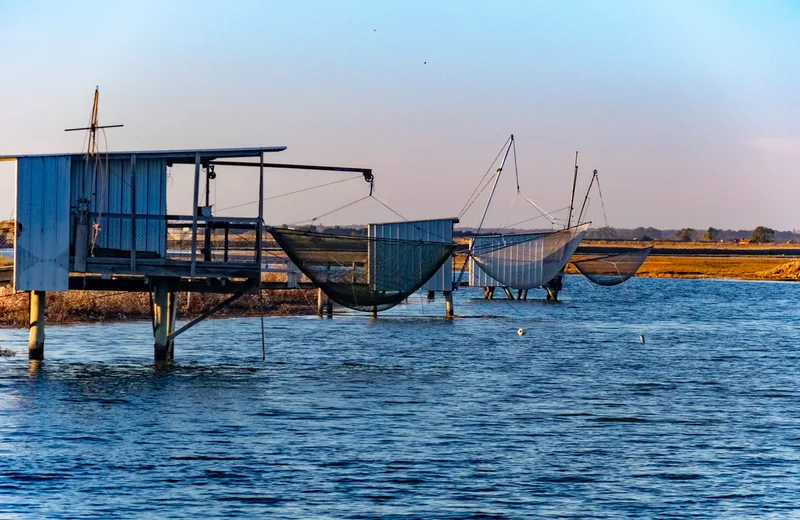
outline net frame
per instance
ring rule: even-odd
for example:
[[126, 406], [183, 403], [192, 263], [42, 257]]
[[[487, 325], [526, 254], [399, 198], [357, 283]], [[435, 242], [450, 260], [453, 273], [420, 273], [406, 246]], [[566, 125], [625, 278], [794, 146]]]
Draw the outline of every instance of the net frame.
[[450, 242], [438, 242], [330, 234], [284, 228], [269, 227], [268, 231], [298, 269], [330, 298], [339, 304], [354, 310], [375, 312], [389, 309], [402, 302], [432, 278], [457, 248], [457, 244]]
[[562, 270], [580, 243], [591, 223], [584, 223], [563, 230], [533, 235], [497, 235], [495, 242], [477, 248], [471, 252], [471, 256], [480, 269], [503, 286], [518, 289], [529, 289], [542, 286], [558, 275]]
[[591, 282], [603, 286], [612, 286], [622, 284], [635, 275], [646, 260], [654, 246], [642, 248], [633, 248], [621, 253], [613, 253], [580, 260], [572, 262], [576, 269]]

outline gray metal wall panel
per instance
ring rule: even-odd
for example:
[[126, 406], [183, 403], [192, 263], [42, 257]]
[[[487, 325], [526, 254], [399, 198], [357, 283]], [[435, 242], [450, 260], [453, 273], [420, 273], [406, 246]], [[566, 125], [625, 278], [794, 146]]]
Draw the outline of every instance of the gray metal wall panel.
[[[426, 220], [376, 224], [370, 224], [368, 228], [368, 236], [378, 238], [385, 238], [405, 240], [420, 240], [432, 242], [453, 242], [453, 233], [454, 219], [437, 219], [433, 220]], [[453, 280], [452, 258], [449, 258], [438, 272], [423, 286], [421, 290], [434, 291], [451, 291]]]
[[[136, 215], [166, 215], [166, 160], [154, 158], [144, 159], [137, 158], [135, 175], [130, 157], [117, 158], [106, 161], [103, 156], [99, 156], [98, 175], [94, 174], [97, 162], [92, 162], [87, 167], [83, 158], [73, 158], [73, 172], [70, 180], [73, 190], [71, 201], [72, 207], [76, 209], [78, 198], [91, 198], [89, 212], [100, 212], [100, 231], [97, 237], [96, 246], [106, 248], [130, 251], [132, 238], [130, 219], [125, 218], [102, 216], [111, 213], [130, 215], [134, 181], [136, 185]], [[163, 257], [166, 253], [166, 222], [162, 220], [152, 220], [138, 219], [136, 223], [136, 251], [154, 252]]]
[[20, 228], [15, 245], [15, 261], [14, 284], [16, 290], [63, 291], [68, 290], [69, 262], [69, 240], [70, 160], [68, 156], [19, 158], [17, 162], [17, 221]]

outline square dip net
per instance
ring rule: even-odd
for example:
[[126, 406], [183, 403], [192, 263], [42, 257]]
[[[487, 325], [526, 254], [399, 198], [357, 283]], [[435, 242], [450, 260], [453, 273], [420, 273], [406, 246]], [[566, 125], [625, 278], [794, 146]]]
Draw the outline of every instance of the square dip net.
[[297, 267], [332, 300], [343, 306], [360, 311], [380, 311], [388, 309], [403, 301], [425, 284], [442, 266], [458, 246], [451, 242], [435, 242], [337, 235], [282, 228], [268, 228], [278, 244]]
[[528, 289], [542, 286], [557, 276], [561, 271], [577, 248], [589, 227], [589, 222], [563, 230], [536, 235], [499, 235], [486, 240], [478, 236], [473, 242], [472, 256], [476, 264], [500, 285], [516, 289]]
[[650, 247], [633, 249], [626, 252], [606, 255], [573, 262], [578, 271], [592, 282], [602, 286], [611, 286], [621, 284], [635, 275], [654, 247]]

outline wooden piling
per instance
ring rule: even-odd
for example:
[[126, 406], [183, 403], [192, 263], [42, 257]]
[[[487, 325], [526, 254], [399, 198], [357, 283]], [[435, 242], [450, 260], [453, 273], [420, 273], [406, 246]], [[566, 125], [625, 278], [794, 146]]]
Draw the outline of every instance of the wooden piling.
[[445, 291], [443, 292], [445, 299], [445, 318], [453, 318], [454, 316], [453, 300], [452, 291]]
[[509, 288], [507, 287], [503, 287], [504, 291], [506, 295], [509, 300], [514, 300], [514, 298], [513, 294]]
[[553, 279], [546, 283], [543, 287], [547, 292], [546, 301], [558, 301], [558, 295], [562, 287], [562, 275], [560, 274]]
[[45, 307], [46, 295], [45, 291], [31, 291], [30, 298], [29, 345], [28, 343], [29, 360], [40, 360], [44, 359], [45, 321]]
[[318, 287], [317, 296], [317, 304], [316, 311], [318, 316], [321, 317], [323, 316], [325, 300], [325, 296], [322, 290]]
[[327, 299], [326, 297], [326, 314], [328, 318], [332, 318], [333, 316], [333, 303], [332, 299], [328, 297]]
[[176, 314], [177, 300], [175, 292], [171, 291], [169, 281], [165, 279], [155, 279], [154, 284], [154, 288], [155, 294], [153, 306], [154, 340], [154, 361], [159, 362], [166, 362], [174, 360], [174, 340], [168, 338], [169, 334], [173, 333]]
[[430, 301], [434, 301], [435, 299], [435, 291], [429, 290], [427, 293], [427, 300]]

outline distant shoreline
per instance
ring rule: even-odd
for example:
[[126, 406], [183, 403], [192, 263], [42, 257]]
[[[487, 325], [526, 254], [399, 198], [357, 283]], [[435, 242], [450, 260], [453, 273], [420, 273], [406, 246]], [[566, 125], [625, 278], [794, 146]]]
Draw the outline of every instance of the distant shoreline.
[[[800, 246], [768, 244], [754, 245], [688, 243], [677, 246], [672, 242], [666, 244], [658, 244], [635, 276], [646, 278], [716, 279], [760, 281], [800, 281]], [[52, 293], [48, 295], [47, 318], [50, 323], [69, 324], [150, 320], [149, 299], [146, 293], [114, 293], [79, 291], [70, 291], [66, 293]], [[256, 296], [245, 296], [219, 316], [225, 317], [273, 316], [314, 315], [317, 290], [309, 289], [264, 291], [265, 304], [263, 308]], [[10, 287], [0, 287], [0, 327], [24, 327], [28, 322], [26, 293], [3, 297], [10, 292]], [[593, 255], [612, 253], [624, 247], [646, 247], [645, 243], [631, 242], [627, 243], [587, 241], [578, 250], [575, 259], [587, 258]], [[191, 303], [183, 293], [178, 306], [182, 318], [190, 318], [199, 314], [207, 307], [214, 304], [221, 296], [195, 294]], [[566, 274], [579, 274], [570, 262], [565, 270]]]

